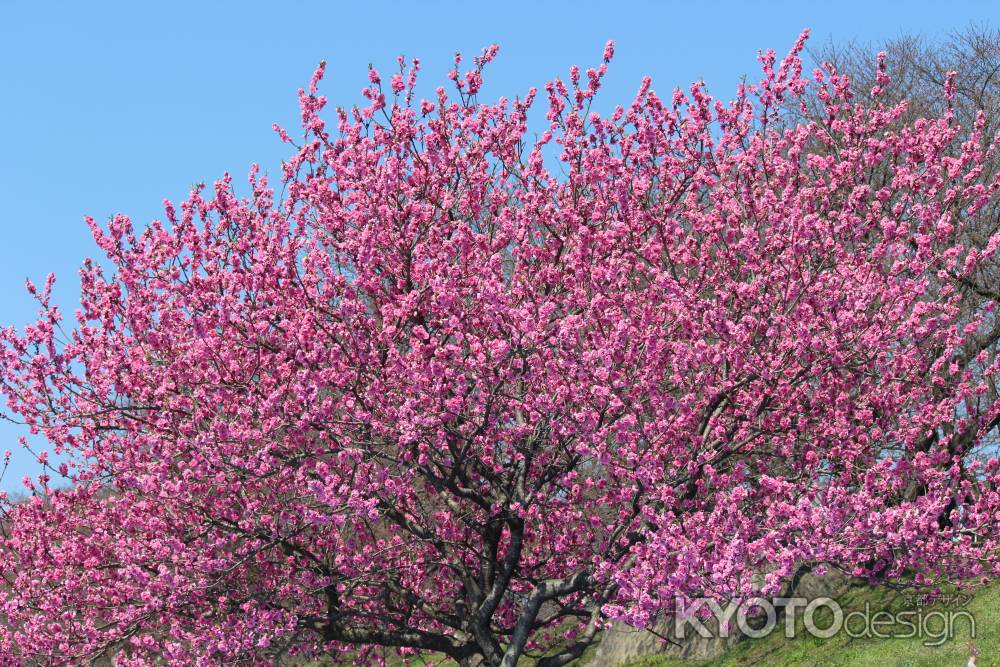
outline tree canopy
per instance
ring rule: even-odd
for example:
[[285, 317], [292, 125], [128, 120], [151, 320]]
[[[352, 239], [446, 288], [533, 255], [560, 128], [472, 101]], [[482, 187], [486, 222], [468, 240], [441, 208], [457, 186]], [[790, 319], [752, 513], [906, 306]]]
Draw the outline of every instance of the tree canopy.
[[[242, 198], [228, 175], [138, 230], [125, 215], [90, 227], [105, 260], [83, 264], [81, 304], [70, 323], [50, 298], [52, 278], [35, 292], [42, 310], [36, 324], [0, 333], [0, 384], [10, 412], [70, 460], [29, 484], [29, 500], [3, 503], [0, 652], [13, 663], [74, 663], [111, 653], [120, 664], [268, 662], [287, 655], [379, 662], [390, 652], [509, 667], [527, 654], [552, 667], [578, 658], [609, 619], [645, 626], [680, 598], [773, 593], [802, 562], [918, 587], [997, 574], [1000, 463], [987, 437], [995, 431], [998, 322], [992, 301], [968, 308], [967, 287], [998, 251], [1000, 233], [965, 233], [977, 214], [994, 206], [1000, 184], [988, 165], [998, 148], [982, 114], [963, 125], [956, 117], [954, 76], [941, 83], [939, 104], [917, 118], [883, 93], [892, 84], [880, 56], [870, 90], [856, 90], [834, 65], [803, 71], [805, 32], [786, 57], [761, 54], [762, 78], [723, 103], [698, 84], [662, 97], [645, 78], [633, 100], [602, 116], [590, 108], [614, 51], [609, 42], [601, 64], [513, 100], [479, 101], [484, 69], [498, 52], [491, 46], [428, 100], [415, 97], [418, 61], [403, 61], [388, 80], [371, 69], [364, 105], [324, 115], [323, 64], [301, 95], [302, 138], [276, 127], [290, 149], [277, 193], [255, 167]], [[545, 110], [545, 131], [533, 136], [529, 110]]]

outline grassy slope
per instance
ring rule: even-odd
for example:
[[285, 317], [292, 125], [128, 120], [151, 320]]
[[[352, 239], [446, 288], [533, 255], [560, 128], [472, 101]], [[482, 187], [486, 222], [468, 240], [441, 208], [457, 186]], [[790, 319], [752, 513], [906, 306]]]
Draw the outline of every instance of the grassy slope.
[[[963, 667], [970, 654], [965, 644], [969, 641], [969, 629], [964, 621], [957, 626], [955, 638], [937, 647], [925, 647], [922, 638], [898, 639], [853, 639], [844, 633], [826, 640], [815, 638], [800, 630], [794, 639], [785, 639], [781, 631], [784, 626], [783, 619], [774, 633], [762, 639], [743, 641], [719, 658], [702, 662], [685, 661], [672, 658], [652, 657], [633, 662], [623, 667], [746, 667], [760, 665], [774, 667]], [[960, 609], [969, 611], [976, 620], [976, 644], [979, 649], [979, 667], [1000, 667], [1000, 581], [978, 591], [973, 600]], [[837, 599], [846, 611], [863, 608], [868, 602], [872, 614], [877, 610], [900, 610], [909, 608], [902, 596], [882, 588], [860, 587]], [[391, 667], [425, 664], [421, 661], [390, 658], [386, 663]], [[579, 664], [586, 665], [595, 650], [596, 646], [589, 649]], [[819, 627], [826, 627], [829, 621], [817, 612], [816, 620]], [[441, 659], [433, 661], [437, 665], [456, 665], [451, 660]], [[308, 667], [319, 667], [330, 663], [318, 662], [308, 663]], [[534, 661], [526, 659], [519, 664], [530, 667]]]
[[[966, 645], [970, 638], [968, 624], [963, 620], [956, 627], [955, 638], [937, 647], [925, 647], [921, 638], [885, 639], [852, 638], [843, 633], [826, 640], [815, 638], [804, 632], [796, 633], [796, 638], [786, 639], [780, 629], [765, 638], [742, 642], [719, 658], [700, 663], [662, 658], [648, 658], [631, 663], [628, 667], [739, 667], [754, 665], [773, 667], [851, 666], [858, 667], [962, 667], [970, 655]], [[979, 667], [1000, 667], [1000, 583], [995, 583], [978, 591], [973, 600], [960, 609], [969, 611], [976, 620], [976, 644], [979, 650]], [[907, 608], [902, 597], [885, 589], [857, 588], [838, 599], [845, 609], [863, 609], [867, 601], [872, 609], [899, 610]], [[817, 624], [826, 627], [818, 613]]]

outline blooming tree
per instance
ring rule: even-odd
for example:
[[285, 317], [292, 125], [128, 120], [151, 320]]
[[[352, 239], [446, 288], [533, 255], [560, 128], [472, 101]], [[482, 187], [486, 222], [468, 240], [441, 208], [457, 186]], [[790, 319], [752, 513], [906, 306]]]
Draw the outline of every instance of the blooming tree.
[[[998, 146], [977, 127], [960, 128], [951, 112], [901, 123], [906, 104], [880, 105], [881, 67], [874, 90], [857, 92], [832, 66], [803, 73], [803, 36], [784, 60], [762, 54], [763, 79], [721, 104], [698, 84], [663, 99], [645, 78], [633, 102], [602, 116], [590, 110], [613, 50], [609, 43], [600, 67], [545, 84], [546, 127], [536, 139], [527, 128], [537, 92], [491, 104], [478, 101], [484, 67], [498, 51], [491, 47], [430, 100], [415, 99], [418, 62], [403, 62], [387, 83], [372, 69], [364, 105], [323, 120], [322, 64], [301, 97], [303, 140], [276, 129], [295, 152], [283, 167], [280, 199], [254, 168], [242, 199], [226, 177], [138, 231], [124, 215], [90, 228], [107, 261], [83, 264], [81, 304], [70, 327], [50, 299], [52, 279], [36, 290], [41, 318], [23, 330], [3, 329], [0, 380], [9, 410], [60, 453], [23, 502], [3, 504], [0, 652], [9, 663], [73, 663], [111, 654], [119, 664], [272, 662], [287, 655], [330, 656], [345, 663], [383, 661], [389, 653], [500, 666], [530, 655], [550, 667], [578, 658], [609, 619], [644, 626], [688, 596], [734, 597], [774, 591], [802, 562], [919, 586], [997, 574], [1000, 461], [990, 453], [1000, 410], [994, 402], [1000, 324], [991, 304], [963, 310], [962, 283], [999, 250], [1000, 234], [974, 243], [961, 225], [994, 200], [1000, 184], [981, 170]], [[823, 118], [786, 123], [787, 105], [808, 95], [823, 100]]]

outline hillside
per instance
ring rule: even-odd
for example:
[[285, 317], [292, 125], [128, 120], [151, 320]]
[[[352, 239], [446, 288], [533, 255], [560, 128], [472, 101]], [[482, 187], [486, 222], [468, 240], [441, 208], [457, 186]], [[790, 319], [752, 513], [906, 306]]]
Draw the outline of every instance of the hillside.
[[[825, 667], [834, 666], [867, 667], [931, 667], [964, 666], [968, 657], [969, 626], [963, 622], [955, 625], [954, 637], [937, 647], [924, 646], [921, 638], [878, 639], [858, 638], [854, 639], [843, 633], [829, 639], [821, 640], [799, 631], [794, 639], [786, 639], [779, 630], [762, 639], [743, 641], [718, 658], [704, 661], [685, 661], [672, 658], [652, 657], [629, 662], [626, 667], [739, 667], [765, 664], [769, 667]], [[976, 621], [976, 643], [979, 653], [978, 667], [1000, 667], [1000, 581], [979, 590], [968, 604], [952, 609], [969, 611]], [[846, 610], [864, 609], [866, 602], [873, 613], [877, 610], [898, 611], [907, 608], [906, 601], [900, 594], [880, 588], [858, 587], [839, 598]], [[929, 614], [939, 607], [929, 607]], [[931, 623], [931, 629], [939, 628]]]

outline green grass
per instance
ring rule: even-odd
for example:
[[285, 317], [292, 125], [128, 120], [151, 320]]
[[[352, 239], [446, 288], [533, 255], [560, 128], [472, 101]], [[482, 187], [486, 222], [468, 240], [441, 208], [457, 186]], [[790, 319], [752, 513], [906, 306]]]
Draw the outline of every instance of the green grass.
[[[782, 631], [784, 621], [779, 621], [778, 629], [762, 639], [742, 641], [719, 658], [699, 662], [660, 657], [650, 657], [629, 663], [627, 667], [741, 667], [764, 664], [768, 667], [870, 667], [963, 667], [969, 656], [970, 627], [965, 619], [956, 624], [953, 638], [938, 646], [925, 646], [926, 637], [880, 639], [876, 638], [853, 638], [843, 632], [829, 639], [819, 639], [803, 631], [799, 620], [799, 630], [794, 638], [786, 639]], [[995, 583], [977, 591], [973, 599], [964, 606], [938, 604], [924, 609], [924, 614], [937, 610], [948, 612], [968, 611], [976, 620], [976, 636], [974, 642], [979, 650], [978, 666], [983, 667], [1000, 667], [1000, 583]], [[847, 614], [851, 610], [864, 610], [866, 602], [873, 615], [876, 610], [897, 611], [913, 609], [904, 595], [883, 588], [858, 587], [837, 598]], [[817, 625], [826, 628], [830, 621], [821, 617], [822, 608], [816, 615]], [[932, 620], [930, 628], [939, 629], [941, 624]], [[881, 632], [892, 635], [891, 626], [886, 626]]]
[[[784, 619], [779, 620], [777, 629], [765, 638], [740, 642], [724, 655], [708, 661], [695, 661], [657, 656], [633, 661], [621, 667], [746, 667], [762, 665], [774, 667], [963, 667], [969, 656], [970, 629], [964, 620], [957, 624], [953, 638], [938, 646], [925, 646], [926, 637], [886, 639], [870, 638], [853, 638], [843, 632], [829, 639], [816, 638], [803, 630], [800, 609], [796, 637], [787, 640], [783, 635]], [[936, 611], [968, 611], [976, 620], [976, 636], [974, 641], [979, 650], [978, 667], [1000, 667], [1000, 581], [977, 590], [972, 600], [963, 606], [938, 604], [924, 609], [924, 613]], [[913, 609], [909, 596], [883, 588], [859, 586], [836, 598], [846, 613], [855, 610], [864, 610], [866, 603], [872, 614], [879, 610], [898, 611]], [[391, 658], [388, 663], [392, 667], [423, 664], [421, 660]], [[826, 628], [830, 621], [821, 608], [816, 615], [816, 625]], [[596, 649], [596, 645], [590, 648], [578, 664], [585, 666]], [[441, 656], [434, 664], [455, 665]], [[319, 662], [309, 663], [307, 667], [319, 667], [327, 663]], [[525, 659], [519, 664], [531, 667], [533, 660]], [[884, 628], [883, 633], [892, 634], [891, 628]]]

